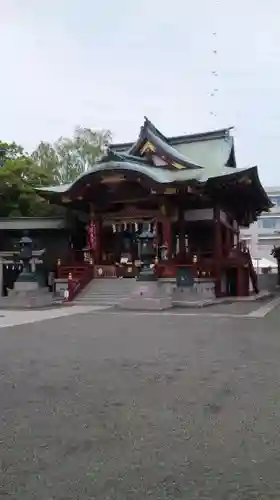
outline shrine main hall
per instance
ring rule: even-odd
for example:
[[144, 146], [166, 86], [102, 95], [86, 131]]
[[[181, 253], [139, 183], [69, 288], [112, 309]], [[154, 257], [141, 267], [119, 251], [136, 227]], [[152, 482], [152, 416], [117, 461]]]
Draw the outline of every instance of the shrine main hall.
[[259, 179], [257, 167], [237, 168], [233, 135], [230, 128], [205, 133], [172, 137], [166, 137], [146, 118], [134, 143], [111, 145], [102, 158], [81, 175], [71, 184], [38, 188], [37, 192], [51, 203], [64, 206], [80, 219], [79, 231], [75, 230], [69, 246], [69, 255], [59, 262], [61, 268], [71, 269], [71, 278], [79, 282], [82, 268], [85, 277], [89, 274], [89, 268], [93, 279], [103, 279], [117, 277], [129, 278], [138, 276], [142, 263], [139, 251], [139, 238], [144, 228], [152, 232], [154, 249], [153, 271], [159, 280], [183, 277], [199, 282], [212, 281], [216, 296], [234, 295], [239, 296], [248, 295], [250, 290], [258, 292], [257, 276], [254, 271], [249, 250], [239, 242], [239, 228], [255, 221], [261, 212], [268, 211], [272, 205]]

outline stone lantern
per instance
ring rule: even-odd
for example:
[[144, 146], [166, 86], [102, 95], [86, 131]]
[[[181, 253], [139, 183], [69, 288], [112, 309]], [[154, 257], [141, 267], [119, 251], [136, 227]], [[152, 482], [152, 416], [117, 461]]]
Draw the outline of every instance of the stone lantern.
[[149, 229], [149, 228], [144, 225], [142, 233], [138, 236], [139, 246], [139, 250], [140, 260], [142, 261], [142, 265], [140, 273], [138, 277], [138, 281], [156, 281], [156, 277], [154, 271], [153, 272], [154, 261], [156, 254], [154, 243], [155, 235]]
[[19, 259], [23, 261], [23, 268], [17, 280], [17, 282], [37, 282], [36, 274], [32, 272], [31, 268], [30, 261], [32, 257], [33, 242], [31, 238], [27, 236], [23, 236], [20, 241], [19, 244], [20, 244], [20, 248]]

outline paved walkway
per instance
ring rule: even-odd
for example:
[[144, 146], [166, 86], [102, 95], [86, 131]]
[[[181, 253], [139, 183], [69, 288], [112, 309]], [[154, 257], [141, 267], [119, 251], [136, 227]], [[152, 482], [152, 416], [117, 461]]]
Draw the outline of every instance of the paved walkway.
[[66, 316], [70, 316], [78, 314], [97, 313], [103, 313], [106, 309], [106, 314], [131, 315], [135, 317], [147, 315], [162, 315], [173, 316], [180, 315], [189, 316], [226, 317], [230, 318], [239, 317], [255, 319], [264, 317], [280, 304], [280, 296], [271, 300], [263, 302], [254, 302], [223, 304], [201, 308], [193, 309], [188, 308], [184, 309], [174, 309], [162, 312], [141, 312], [143, 311], [134, 312], [118, 311], [107, 306], [78, 306], [62, 307], [43, 310], [0, 310], [0, 328], [19, 325], [29, 323], [33, 323]]
[[93, 306], [75, 306], [71, 307], [64, 307], [41, 310], [0, 310], [0, 328], [19, 325], [29, 323], [33, 323], [42, 321], [61, 317], [87, 313], [89, 312], [100, 311], [106, 309], [101, 306], [97, 307]]
[[280, 369], [280, 353], [279, 306], [269, 314], [253, 320], [239, 316], [168, 314], [121, 314], [77, 308], [17, 313], [5, 312], [9, 320], [30, 323], [0, 329], [0, 500], [75, 500], [79, 499], [118, 500], [221, 500], [263, 500], [280, 498], [280, 400], [279, 391]]

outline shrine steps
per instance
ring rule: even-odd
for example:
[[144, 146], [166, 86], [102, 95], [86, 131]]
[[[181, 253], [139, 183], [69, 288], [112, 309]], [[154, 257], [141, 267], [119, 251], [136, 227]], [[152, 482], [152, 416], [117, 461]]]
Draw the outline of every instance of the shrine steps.
[[135, 278], [106, 278], [104, 279], [93, 279], [76, 297], [73, 302], [74, 304], [83, 305], [106, 306], [111, 307], [118, 304], [129, 297], [135, 288]]

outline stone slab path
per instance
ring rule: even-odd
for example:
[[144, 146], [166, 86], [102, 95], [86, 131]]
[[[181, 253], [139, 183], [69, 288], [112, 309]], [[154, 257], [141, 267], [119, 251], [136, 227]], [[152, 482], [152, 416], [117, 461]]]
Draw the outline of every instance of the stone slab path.
[[106, 307], [98, 306], [75, 306], [71, 307], [59, 308], [55, 308], [44, 310], [12, 310], [0, 310], [0, 328], [9, 327], [24, 324], [33, 323], [51, 319], [79, 314], [82, 314], [96, 311], [100, 311], [106, 309]]

